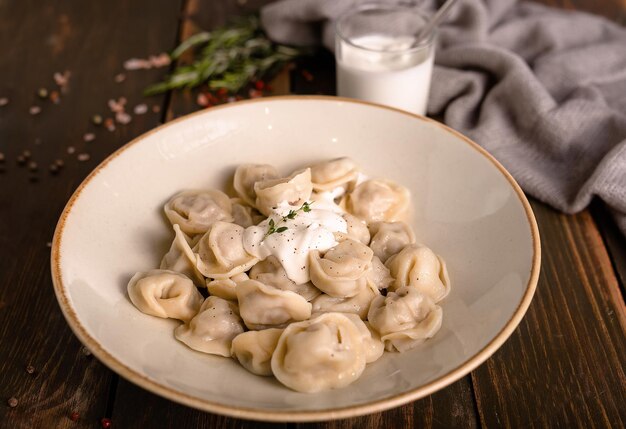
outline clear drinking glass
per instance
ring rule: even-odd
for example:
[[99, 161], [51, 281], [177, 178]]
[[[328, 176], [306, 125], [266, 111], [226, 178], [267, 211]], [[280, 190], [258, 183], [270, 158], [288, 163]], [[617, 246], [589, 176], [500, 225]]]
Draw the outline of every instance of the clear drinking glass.
[[416, 36], [428, 19], [413, 5], [391, 5], [383, 3], [368, 3], [349, 11], [338, 18], [335, 25], [335, 35], [338, 95], [384, 104], [422, 115], [426, 114], [426, 108], [430, 86], [435, 48], [435, 31], [425, 40], [415, 45]]

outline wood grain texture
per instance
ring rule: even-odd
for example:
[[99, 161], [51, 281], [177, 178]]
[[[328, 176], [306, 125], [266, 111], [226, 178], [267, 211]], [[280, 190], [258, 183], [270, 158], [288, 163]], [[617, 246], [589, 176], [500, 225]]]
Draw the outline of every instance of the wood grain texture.
[[626, 396], [626, 382], [624, 367], [626, 362], [625, 313], [623, 305], [615, 301], [612, 291], [618, 286], [609, 259], [589, 212], [573, 216], [560, 215], [541, 203], [532, 203], [540, 227], [543, 260], [541, 277], [533, 303], [518, 329], [496, 354], [472, 374], [482, 425], [488, 427], [625, 427], [626, 415], [623, 400]]
[[[178, 6], [176, 1], [90, 2], [67, 2], [45, 3], [27, 0], [16, 2], [0, 2], [0, 39], [3, 53], [0, 57], [0, 97], [7, 97], [10, 103], [0, 108], [0, 150], [6, 157], [0, 178], [0, 427], [15, 428], [70, 428], [92, 427], [108, 412], [110, 388], [118, 378], [96, 360], [81, 353], [81, 346], [65, 322], [55, 298], [50, 277], [50, 250], [46, 244], [51, 241], [57, 219], [74, 189], [97, 163], [119, 146], [135, 136], [155, 126], [161, 118], [161, 114], [146, 114], [111, 133], [90, 123], [91, 114], [108, 112], [107, 99], [124, 95], [128, 98], [130, 108], [141, 100], [141, 90], [147, 81], [154, 81], [163, 72], [158, 70], [129, 74], [125, 83], [114, 83], [114, 75], [121, 72], [124, 59], [172, 50], [178, 18]], [[72, 72], [68, 89], [58, 105], [36, 97], [36, 90], [42, 86], [54, 91], [53, 72]], [[38, 172], [16, 165], [16, 157], [25, 150], [32, 151], [32, 160], [38, 164]], [[62, 159], [66, 165], [58, 176], [51, 176], [47, 166], [56, 159]], [[94, 132], [97, 139], [89, 143], [83, 142], [83, 133]], [[40, 115], [30, 115], [28, 109], [34, 105], [42, 106]], [[18, 407], [8, 408], [7, 399], [17, 397]], [[77, 160], [78, 153], [87, 153], [91, 159], [83, 162]], [[71, 421], [68, 416], [75, 411], [81, 415], [78, 422]], [[66, 152], [70, 145], [77, 151], [71, 156]], [[25, 368], [30, 364], [36, 372], [30, 375]]]

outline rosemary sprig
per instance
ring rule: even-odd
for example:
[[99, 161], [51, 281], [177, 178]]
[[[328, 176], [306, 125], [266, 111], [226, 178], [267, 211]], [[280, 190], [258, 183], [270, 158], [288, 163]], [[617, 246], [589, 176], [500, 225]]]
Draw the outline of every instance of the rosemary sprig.
[[[295, 210], [290, 210], [287, 215], [283, 216], [279, 223], [285, 223], [289, 220], [295, 219], [299, 212], [310, 212], [311, 210], [310, 206], [314, 202], [305, 202], [301, 207]], [[276, 233], [280, 233], [284, 232], [288, 230], [288, 226], [282, 226], [277, 228], [276, 222], [272, 219], [270, 219], [268, 225], [268, 229], [266, 233], [263, 238], [264, 239], [270, 235]]]
[[193, 48], [196, 52], [195, 60], [190, 64], [177, 66], [175, 70], [161, 82], [149, 87], [144, 91], [144, 95], [153, 95], [180, 88], [191, 88], [206, 83], [211, 90], [224, 89], [231, 93], [239, 92], [252, 82], [277, 71], [283, 66], [297, 57], [303, 55], [305, 51], [271, 42], [265, 35], [260, 27], [258, 17], [250, 16], [241, 19], [228, 26], [209, 32], [198, 33], [182, 42], [170, 55], [173, 60], [180, 58], [182, 54]]

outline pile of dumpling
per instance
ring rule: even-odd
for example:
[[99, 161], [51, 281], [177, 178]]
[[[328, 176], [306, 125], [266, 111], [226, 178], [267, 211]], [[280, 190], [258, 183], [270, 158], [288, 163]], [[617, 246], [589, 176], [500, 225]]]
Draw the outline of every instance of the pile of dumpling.
[[[234, 176], [234, 199], [219, 190], [186, 190], [172, 197], [163, 208], [175, 235], [171, 248], [163, 258], [160, 269], [136, 273], [127, 285], [131, 302], [141, 311], [152, 316], [177, 319], [184, 322], [173, 331], [176, 338], [191, 348], [201, 352], [235, 358], [241, 365], [254, 374], [275, 377], [286, 386], [299, 392], [315, 392], [347, 386], [361, 376], [366, 365], [379, 359], [385, 351], [406, 351], [436, 334], [442, 324], [442, 309], [438, 304], [451, 290], [445, 262], [426, 246], [416, 243], [414, 232], [406, 222], [410, 205], [410, 196], [407, 189], [392, 181], [366, 178], [351, 159], [341, 158], [315, 164], [283, 178], [273, 166], [262, 164], [245, 164], [238, 167]], [[306, 282], [297, 282], [290, 278], [280, 259], [273, 255], [261, 259], [245, 249], [244, 236], [248, 228], [266, 228], [272, 217], [281, 225], [275, 209], [289, 207], [295, 219], [305, 219], [304, 206], [316, 210], [316, 205], [329, 207], [343, 219], [344, 230], [331, 233], [331, 248], [309, 250], [305, 256]], [[273, 231], [273, 239], [287, 233]]]

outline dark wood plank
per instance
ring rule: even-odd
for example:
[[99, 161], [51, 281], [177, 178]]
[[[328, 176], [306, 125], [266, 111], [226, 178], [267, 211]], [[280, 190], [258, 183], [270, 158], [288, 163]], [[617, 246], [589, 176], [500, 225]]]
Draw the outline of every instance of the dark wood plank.
[[472, 374], [482, 424], [488, 427], [623, 427], [626, 423], [626, 410], [622, 401], [626, 396], [626, 378], [624, 371], [626, 360], [626, 341], [624, 335], [626, 324], [626, 311], [622, 303], [617, 301], [614, 293], [617, 283], [608, 256], [589, 213], [585, 211], [575, 216], [562, 215], [540, 203], [532, 202], [539, 223], [543, 246], [542, 271], [536, 295], [526, 316], [518, 329], [499, 351]]
[[592, 204], [591, 211], [601, 234], [610, 257], [620, 286], [622, 298], [626, 298], [626, 239], [618, 228], [607, 208], [600, 201], [596, 201]]
[[[57, 2], [53, 4], [26, 0], [0, 3], [0, 37], [3, 53], [0, 57], [0, 98], [9, 97], [9, 104], [0, 108], [0, 150], [6, 158], [0, 174], [0, 426], [13, 428], [62, 427], [93, 427], [107, 412], [111, 387], [118, 378], [95, 359], [81, 353], [81, 346], [69, 329], [56, 302], [51, 284], [48, 247], [59, 215], [70, 195], [83, 178], [101, 159], [134, 136], [154, 127], [160, 120], [161, 114], [152, 113], [136, 118], [128, 126], [119, 126], [114, 134], [90, 124], [91, 114], [108, 112], [107, 99], [124, 95], [128, 98], [130, 107], [139, 102], [145, 79], [155, 80], [163, 71], [155, 70], [130, 74], [124, 83], [115, 83], [113, 77], [121, 71], [124, 59], [172, 49], [178, 23], [179, 6], [176, 1]], [[58, 105], [38, 98], [35, 94], [39, 86], [54, 90], [53, 73], [71, 70], [70, 86]], [[38, 166], [36, 174], [16, 165], [16, 157], [24, 150], [29, 150]], [[51, 176], [47, 166], [56, 159], [62, 159], [66, 165], [58, 176]], [[83, 142], [83, 133], [94, 132], [97, 139], [89, 143]], [[35, 116], [28, 115], [31, 105], [41, 105], [42, 112]], [[76, 155], [83, 152], [89, 154], [90, 160], [79, 162]], [[10, 396], [19, 400], [16, 408], [6, 406]], [[68, 418], [74, 410], [80, 414], [79, 421], [73, 422]], [[69, 145], [77, 150], [73, 155], [66, 154]], [[36, 372], [29, 374], [25, 368], [31, 364]], [[153, 100], [162, 104], [163, 98]]]

